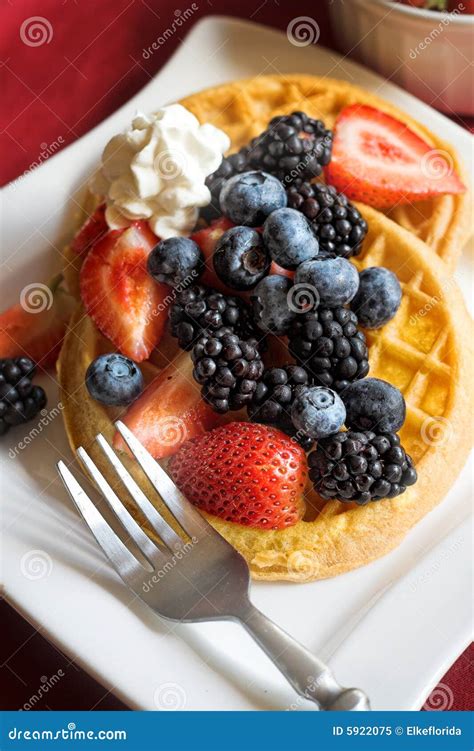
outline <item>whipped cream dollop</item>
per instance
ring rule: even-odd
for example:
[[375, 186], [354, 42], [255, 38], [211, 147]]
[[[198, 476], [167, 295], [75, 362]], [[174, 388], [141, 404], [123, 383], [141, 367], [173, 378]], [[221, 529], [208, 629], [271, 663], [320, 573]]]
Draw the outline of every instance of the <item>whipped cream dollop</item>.
[[211, 197], [210, 192], [205, 183], [205, 178], [217, 169], [224, 153], [230, 147], [230, 140], [226, 133], [210, 124], [201, 125], [195, 116], [181, 104], [171, 104], [150, 115], [137, 113], [129, 129], [112, 137], [103, 151], [101, 169], [92, 177], [91, 190], [106, 201], [106, 222], [111, 229], [119, 229], [138, 219], [148, 220], [150, 227], [155, 234], [162, 238], [190, 233], [196, 221], [199, 207], [209, 204]]

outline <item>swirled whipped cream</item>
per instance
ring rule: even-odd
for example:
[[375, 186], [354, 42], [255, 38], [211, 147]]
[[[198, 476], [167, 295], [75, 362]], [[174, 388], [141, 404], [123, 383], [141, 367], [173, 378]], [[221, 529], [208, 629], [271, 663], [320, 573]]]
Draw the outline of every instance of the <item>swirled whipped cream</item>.
[[224, 153], [230, 147], [230, 140], [226, 133], [210, 124], [200, 125], [196, 117], [182, 105], [174, 104], [164, 107], [149, 116], [138, 112], [133, 120], [130, 128], [123, 133], [113, 136], [103, 151], [101, 168], [94, 176], [91, 182], [91, 191], [106, 200], [106, 222], [111, 229], [119, 229], [138, 219], [148, 220], [150, 227], [155, 234], [162, 238], [189, 233], [196, 222], [199, 208], [208, 204], [211, 198], [209, 190], [205, 184], [205, 178], [217, 169]]

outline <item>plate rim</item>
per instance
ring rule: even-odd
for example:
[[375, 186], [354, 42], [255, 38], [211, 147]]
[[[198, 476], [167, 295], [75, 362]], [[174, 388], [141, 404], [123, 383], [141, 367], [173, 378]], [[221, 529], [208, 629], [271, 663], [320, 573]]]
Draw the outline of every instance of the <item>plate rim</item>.
[[[46, 162], [33, 171], [36, 177], [38, 173], [46, 167], [52, 169], [51, 165], [55, 166], [60, 158], [65, 158], [76, 148], [82, 147], [87, 139], [93, 140], [97, 131], [110, 121], [120, 116], [121, 111], [130, 106], [134, 99], [144, 93], [148, 87], [155, 85], [158, 78], [166, 71], [172, 69], [178, 56], [184, 54], [182, 47], [178, 47], [173, 53], [164, 66], [157, 72], [153, 78], [127, 101], [81, 137], [56, 154]], [[282, 36], [282, 32], [256, 23], [220, 15], [201, 18], [188, 32], [185, 37], [188, 42], [193, 35], [198, 36], [206, 26], [229, 26], [250, 28], [277, 36]], [[408, 97], [407, 101], [413, 100], [417, 106], [425, 108], [440, 118], [440, 122], [449, 122], [451, 127], [458, 130], [463, 139], [469, 134], [457, 124], [452, 122], [447, 118], [394, 84], [390, 84], [390, 88], [396, 89], [404, 99]], [[18, 602], [13, 593], [9, 593], [5, 586], [5, 597], [22, 616], [36, 628], [37, 623], [23, 603]], [[353, 70], [363, 69], [365, 75], [370, 74], [374, 83], [384, 79], [353, 60], [345, 60], [346, 64]], [[75, 656], [74, 660], [102, 684], [103, 678], [100, 673], [96, 673], [90, 663]], [[60, 644], [61, 650], [68, 654], [67, 644], [52, 635], [48, 637], [49, 629], [40, 623], [41, 632], [55, 644]], [[113, 692], [128, 704], [138, 708], [141, 706], [135, 702], [120, 688], [115, 687]], [[339, 54], [318, 45], [323, 52], [339, 57]], [[337, 660], [337, 656], [343, 645], [335, 650], [331, 658]], [[444, 546], [445, 537], [435, 545], [433, 549]], [[460, 522], [447, 536], [455, 533], [458, 528], [464, 522]], [[17, 178], [1, 189], [6, 190], [16, 182]], [[381, 605], [378, 599], [368, 612]], [[455, 653], [460, 654], [463, 649], [462, 645]], [[362, 623], [367, 614], [365, 614], [358, 623]], [[427, 556], [423, 555], [418, 564]], [[435, 671], [437, 675], [441, 671]]]

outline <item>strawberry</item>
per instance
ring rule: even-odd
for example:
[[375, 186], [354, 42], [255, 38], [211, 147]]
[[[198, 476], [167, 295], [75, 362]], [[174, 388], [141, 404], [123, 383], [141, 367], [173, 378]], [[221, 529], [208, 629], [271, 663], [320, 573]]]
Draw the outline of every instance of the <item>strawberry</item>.
[[452, 12], [459, 13], [466, 15], [470, 15], [474, 14], [474, 0], [464, 0], [460, 3], [459, 0], [448, 0], [448, 12]]
[[79, 255], [85, 254], [101, 239], [108, 233], [109, 229], [105, 217], [105, 204], [103, 204], [96, 209], [92, 215], [87, 218], [76, 234], [71, 243], [71, 247], [74, 252]]
[[[129, 408], [122, 420], [155, 458], [164, 458], [176, 452], [184, 442], [223, 422], [223, 417], [214, 412], [201, 398], [200, 387], [192, 377], [193, 365], [189, 352], [181, 352], [179, 356], [164, 369], [149, 385], [142, 394]], [[114, 439], [114, 446], [125, 451], [125, 443], [118, 432]]]
[[33, 285], [29, 288], [25, 286], [24, 291], [30, 290], [23, 301], [0, 314], [0, 358], [9, 358], [21, 356], [27, 356], [44, 369], [54, 366], [57, 358], [70, 316], [75, 306], [75, 301], [60, 285], [63, 276], [58, 276], [48, 285]]
[[426, 0], [398, 0], [401, 4], [408, 5], [419, 8], [424, 8], [426, 4]]
[[206, 286], [212, 287], [225, 294], [237, 295], [236, 291], [232, 290], [219, 279], [215, 272], [212, 258], [218, 241], [224, 232], [235, 225], [225, 217], [221, 217], [211, 222], [209, 226], [195, 232], [191, 237], [199, 246], [204, 256], [205, 265], [205, 269], [200, 279], [200, 283]]
[[137, 362], [147, 359], [163, 334], [168, 314], [168, 301], [169, 289], [166, 285], [156, 283], [148, 274], [146, 264], [148, 255], [158, 241], [145, 222], [139, 220], [123, 230], [109, 231], [88, 253], [81, 270], [80, 281], [81, 297], [87, 311], [99, 329], [122, 353]]
[[[223, 216], [218, 219], [212, 221], [210, 225], [194, 233], [191, 237], [200, 247], [205, 259], [205, 270], [199, 281], [203, 285], [212, 287], [223, 293], [244, 298], [248, 298], [248, 293], [240, 292], [225, 285], [219, 278], [215, 272], [212, 259], [216, 245], [223, 233], [235, 225], [225, 217]], [[284, 269], [274, 262], [272, 262], [270, 270], [271, 275], [275, 273], [293, 278], [295, 272]], [[256, 229], [260, 232], [260, 227]]]
[[285, 276], [291, 279], [294, 279], [295, 273], [294, 271], [284, 268], [277, 264], [276, 262], [272, 261], [270, 268], [270, 274], [277, 274], [281, 276]]
[[366, 105], [354, 104], [343, 109], [336, 122], [331, 163], [326, 168], [326, 180], [350, 199], [364, 202], [376, 208], [386, 208], [448, 193], [457, 194], [465, 191], [465, 187], [453, 170], [453, 166], [442, 151], [435, 149], [424, 141], [402, 122], [375, 108]]
[[261, 529], [282, 529], [292, 525], [302, 518], [304, 510], [303, 495], [307, 471], [305, 452], [299, 445], [278, 429], [255, 423], [233, 422], [217, 428], [183, 445], [170, 461], [169, 470], [175, 482], [190, 501], [202, 510], [226, 520]]

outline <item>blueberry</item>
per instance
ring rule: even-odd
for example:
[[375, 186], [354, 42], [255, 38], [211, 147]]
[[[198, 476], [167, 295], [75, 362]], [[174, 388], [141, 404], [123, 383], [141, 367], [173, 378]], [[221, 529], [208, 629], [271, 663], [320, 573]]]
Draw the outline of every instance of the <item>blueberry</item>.
[[231, 178], [224, 184], [219, 197], [221, 210], [228, 218], [236, 224], [253, 227], [261, 225], [272, 212], [287, 205], [287, 195], [284, 187], [278, 179], [262, 171], [251, 171], [238, 174]]
[[405, 399], [399, 389], [383, 380], [375, 378], [367, 378], [350, 383], [341, 394], [347, 411], [346, 425], [362, 430], [374, 430], [378, 433], [385, 433], [396, 432], [404, 423], [406, 411]]
[[86, 372], [86, 386], [91, 397], [102, 404], [114, 406], [127, 406], [137, 398], [143, 389], [144, 385], [143, 376], [138, 366], [130, 359], [120, 354], [104, 354], [92, 361]]
[[319, 251], [319, 244], [310, 223], [302, 213], [294, 209], [288, 208], [282, 208], [273, 212], [265, 222], [263, 229], [263, 240], [273, 260], [282, 267], [288, 269], [295, 269], [300, 264], [317, 256]]
[[265, 248], [260, 234], [255, 230], [245, 226], [239, 226], [232, 228], [225, 232], [217, 243], [213, 257], [213, 264], [217, 275], [225, 284], [234, 289], [245, 290], [253, 288], [269, 271], [271, 260], [269, 255]]
[[184, 281], [190, 283], [197, 279], [203, 269], [203, 257], [198, 244], [189, 238], [183, 237], [171, 237], [159, 242], [149, 254], [147, 265], [148, 272], [156, 281], [174, 286], [182, 285]]
[[311, 387], [302, 390], [296, 397], [291, 408], [291, 416], [292, 422], [296, 429], [305, 433], [317, 440], [338, 432], [344, 423], [346, 415], [344, 404], [339, 395], [331, 389], [323, 387]]
[[263, 331], [281, 335], [286, 333], [295, 317], [297, 312], [289, 306], [288, 293], [292, 286], [292, 281], [283, 275], [273, 274], [262, 279], [255, 288], [251, 295], [251, 301], [256, 324]]
[[401, 286], [397, 277], [392, 271], [383, 267], [371, 267], [361, 271], [359, 289], [351, 304], [352, 310], [357, 314], [360, 324], [367, 328], [379, 328], [385, 324], [394, 317], [400, 305], [402, 294]]
[[297, 268], [295, 275], [295, 283], [312, 285], [318, 293], [319, 302], [323, 305], [330, 307], [342, 306], [350, 302], [356, 294], [359, 286], [359, 275], [355, 266], [343, 257], [308, 260], [303, 263]]

